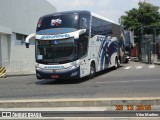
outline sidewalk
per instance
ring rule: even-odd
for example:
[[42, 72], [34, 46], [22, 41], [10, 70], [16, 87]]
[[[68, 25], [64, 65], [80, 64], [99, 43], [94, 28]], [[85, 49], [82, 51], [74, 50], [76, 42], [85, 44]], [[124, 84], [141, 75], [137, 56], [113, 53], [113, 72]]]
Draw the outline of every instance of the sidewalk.
[[124, 106], [124, 110], [128, 109], [127, 108], [126, 106], [128, 105], [132, 105], [136, 107], [138, 105], [144, 106], [147, 105], [151, 106], [151, 110], [160, 110], [160, 97], [143, 97], [141, 98], [84, 98], [78, 99], [74, 98], [68, 99], [34, 99], [16, 100], [0, 100], [0, 108], [54, 108], [71, 107], [105, 107], [109, 109], [107, 110], [111, 110], [115, 109], [117, 105], [122, 105]]
[[[131, 61], [136, 62], [141, 62], [138, 57], [131, 57]], [[156, 61], [158, 62], [154, 62], [155, 65], [160, 65], [160, 61]]]
[[7, 77], [20, 76], [24, 76], [35, 75], [35, 73], [33, 72], [8, 72], [6, 73]]
[[154, 62], [154, 64], [159, 65], [160, 65], [160, 61], [158, 62]]

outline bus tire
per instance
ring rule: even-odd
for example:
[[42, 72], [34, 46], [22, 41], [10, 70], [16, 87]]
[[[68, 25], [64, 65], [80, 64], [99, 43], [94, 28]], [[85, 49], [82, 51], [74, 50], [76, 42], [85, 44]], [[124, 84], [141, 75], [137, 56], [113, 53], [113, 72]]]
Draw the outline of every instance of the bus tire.
[[120, 67], [120, 63], [117, 57], [116, 56], [115, 61], [114, 69], [118, 69], [116, 68]]
[[96, 71], [95, 64], [93, 61], [90, 66], [90, 75], [88, 77], [89, 79], [93, 79], [95, 76]]
[[118, 69], [121, 65], [121, 60], [117, 58], [118, 64]]

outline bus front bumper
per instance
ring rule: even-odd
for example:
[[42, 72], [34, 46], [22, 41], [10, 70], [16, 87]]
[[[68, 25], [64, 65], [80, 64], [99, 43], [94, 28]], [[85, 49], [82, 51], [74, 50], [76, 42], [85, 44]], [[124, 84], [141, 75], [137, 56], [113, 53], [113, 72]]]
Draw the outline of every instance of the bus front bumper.
[[42, 71], [36, 70], [36, 73], [37, 79], [76, 79], [80, 78], [80, 67], [77, 68], [63, 72], [64, 71], [58, 72], [57, 73], [54, 69], [52, 73], [50, 73]]

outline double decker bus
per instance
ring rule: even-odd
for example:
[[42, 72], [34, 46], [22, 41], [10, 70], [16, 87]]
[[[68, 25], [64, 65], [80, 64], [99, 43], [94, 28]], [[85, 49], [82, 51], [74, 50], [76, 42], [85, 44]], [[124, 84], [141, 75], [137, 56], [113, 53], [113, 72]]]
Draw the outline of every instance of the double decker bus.
[[35, 39], [35, 47], [36, 69], [36, 73], [37, 79], [62, 79], [81, 78], [86, 76], [92, 79], [95, 75], [95, 73], [106, 69], [111, 67], [118, 68], [123, 61], [124, 53], [124, 35], [123, 28], [118, 24], [108, 19], [88, 11], [69, 11], [67, 12], [59, 12], [52, 14], [46, 15], [41, 17], [38, 22], [36, 32], [28, 36], [25, 41], [27, 49], [29, 46], [29, 42], [32, 37], [36, 38]]

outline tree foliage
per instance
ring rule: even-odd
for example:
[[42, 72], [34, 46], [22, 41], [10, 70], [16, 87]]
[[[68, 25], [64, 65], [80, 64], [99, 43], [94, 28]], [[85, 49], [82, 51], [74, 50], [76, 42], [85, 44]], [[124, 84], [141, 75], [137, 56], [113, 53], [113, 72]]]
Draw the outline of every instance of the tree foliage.
[[145, 2], [139, 2], [138, 5], [139, 6], [138, 9], [134, 8], [130, 10], [125, 12], [127, 14], [122, 16], [121, 15], [121, 19], [122, 25], [123, 25], [125, 29], [129, 29], [135, 32], [136, 32], [137, 29], [142, 26], [160, 26], [160, 14], [158, 10], [159, 10], [159, 7], [157, 6], [153, 6], [152, 4]]

